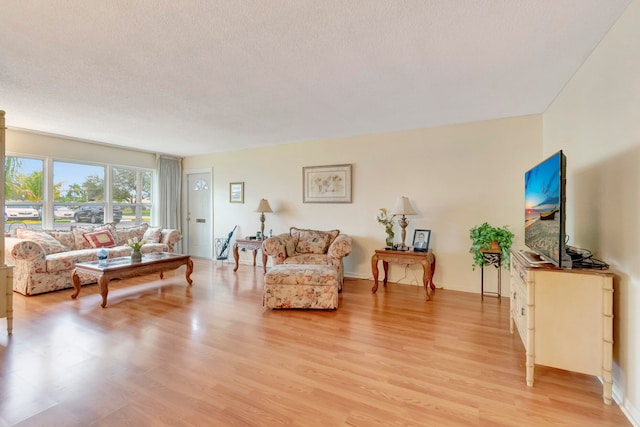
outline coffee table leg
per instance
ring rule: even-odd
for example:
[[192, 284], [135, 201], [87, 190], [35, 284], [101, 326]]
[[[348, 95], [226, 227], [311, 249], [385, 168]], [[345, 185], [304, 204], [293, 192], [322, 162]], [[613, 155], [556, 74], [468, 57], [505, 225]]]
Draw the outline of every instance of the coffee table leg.
[[99, 288], [101, 296], [102, 296], [102, 305], [101, 303], [102, 308], [105, 308], [107, 304], [108, 286], [109, 282], [109, 278], [104, 276], [101, 276], [98, 281]]
[[81, 287], [80, 280], [76, 269], [74, 269], [71, 279], [72, 279], [72, 283], [74, 288], [74, 292], [71, 296], [72, 299], [76, 299], [79, 294]]
[[193, 262], [189, 257], [187, 260], [186, 277], [186, 279], [189, 285], [192, 285], [192, 279], [190, 278], [191, 274], [193, 271]]

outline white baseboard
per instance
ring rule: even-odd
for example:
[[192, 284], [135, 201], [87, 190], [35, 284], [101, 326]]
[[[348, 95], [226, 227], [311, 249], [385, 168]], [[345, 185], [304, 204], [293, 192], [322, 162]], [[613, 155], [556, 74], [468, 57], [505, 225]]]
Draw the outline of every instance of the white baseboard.
[[623, 413], [631, 423], [635, 427], [640, 427], [640, 410], [636, 408], [626, 399], [624, 399], [620, 390], [614, 382], [613, 387], [613, 398], [620, 408]]

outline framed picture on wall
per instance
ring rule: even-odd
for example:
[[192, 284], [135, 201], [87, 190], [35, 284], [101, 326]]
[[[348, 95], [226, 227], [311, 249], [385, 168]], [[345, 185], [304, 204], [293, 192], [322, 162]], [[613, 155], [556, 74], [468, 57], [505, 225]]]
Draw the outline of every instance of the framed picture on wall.
[[244, 182], [230, 182], [230, 203], [244, 203]]
[[414, 252], [424, 252], [428, 251], [431, 231], [426, 229], [416, 229], [414, 232], [413, 242], [412, 244]]
[[307, 167], [303, 167], [303, 203], [352, 203], [352, 181], [351, 177], [352, 167], [351, 163], [342, 165], [317, 166]]

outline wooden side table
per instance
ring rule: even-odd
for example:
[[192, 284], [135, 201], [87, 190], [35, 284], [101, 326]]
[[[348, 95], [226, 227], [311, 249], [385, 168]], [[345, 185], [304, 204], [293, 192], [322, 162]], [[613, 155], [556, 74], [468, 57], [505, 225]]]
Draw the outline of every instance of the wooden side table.
[[[264, 240], [237, 239], [233, 246], [233, 252], [235, 261], [235, 265], [234, 272], [238, 271], [239, 265], [239, 250], [244, 249], [253, 251], [253, 266], [256, 267], [256, 255], [258, 250], [262, 250], [262, 244]], [[266, 269], [268, 257], [263, 251], [262, 253], [263, 269], [266, 275]]]
[[434, 292], [436, 288], [433, 282], [433, 276], [435, 272], [436, 262], [435, 256], [432, 251], [424, 252], [398, 251], [388, 250], [376, 250], [371, 260], [372, 270], [375, 284], [372, 288], [372, 293], [376, 292], [378, 288], [378, 261], [382, 260], [384, 272], [383, 286], [386, 286], [388, 278], [388, 263], [409, 264], [421, 264], [423, 268], [423, 282], [425, 293], [425, 299], [430, 301], [429, 288]]

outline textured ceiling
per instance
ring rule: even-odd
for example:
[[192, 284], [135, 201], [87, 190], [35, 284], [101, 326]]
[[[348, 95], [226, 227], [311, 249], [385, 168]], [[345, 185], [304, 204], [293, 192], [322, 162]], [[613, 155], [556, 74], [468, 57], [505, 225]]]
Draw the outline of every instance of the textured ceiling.
[[320, 139], [419, 128], [543, 112], [629, 4], [630, 0], [112, 0], [22, 0], [5, 2], [0, 7], [0, 109], [6, 110], [8, 126], [176, 155], [193, 155]]

